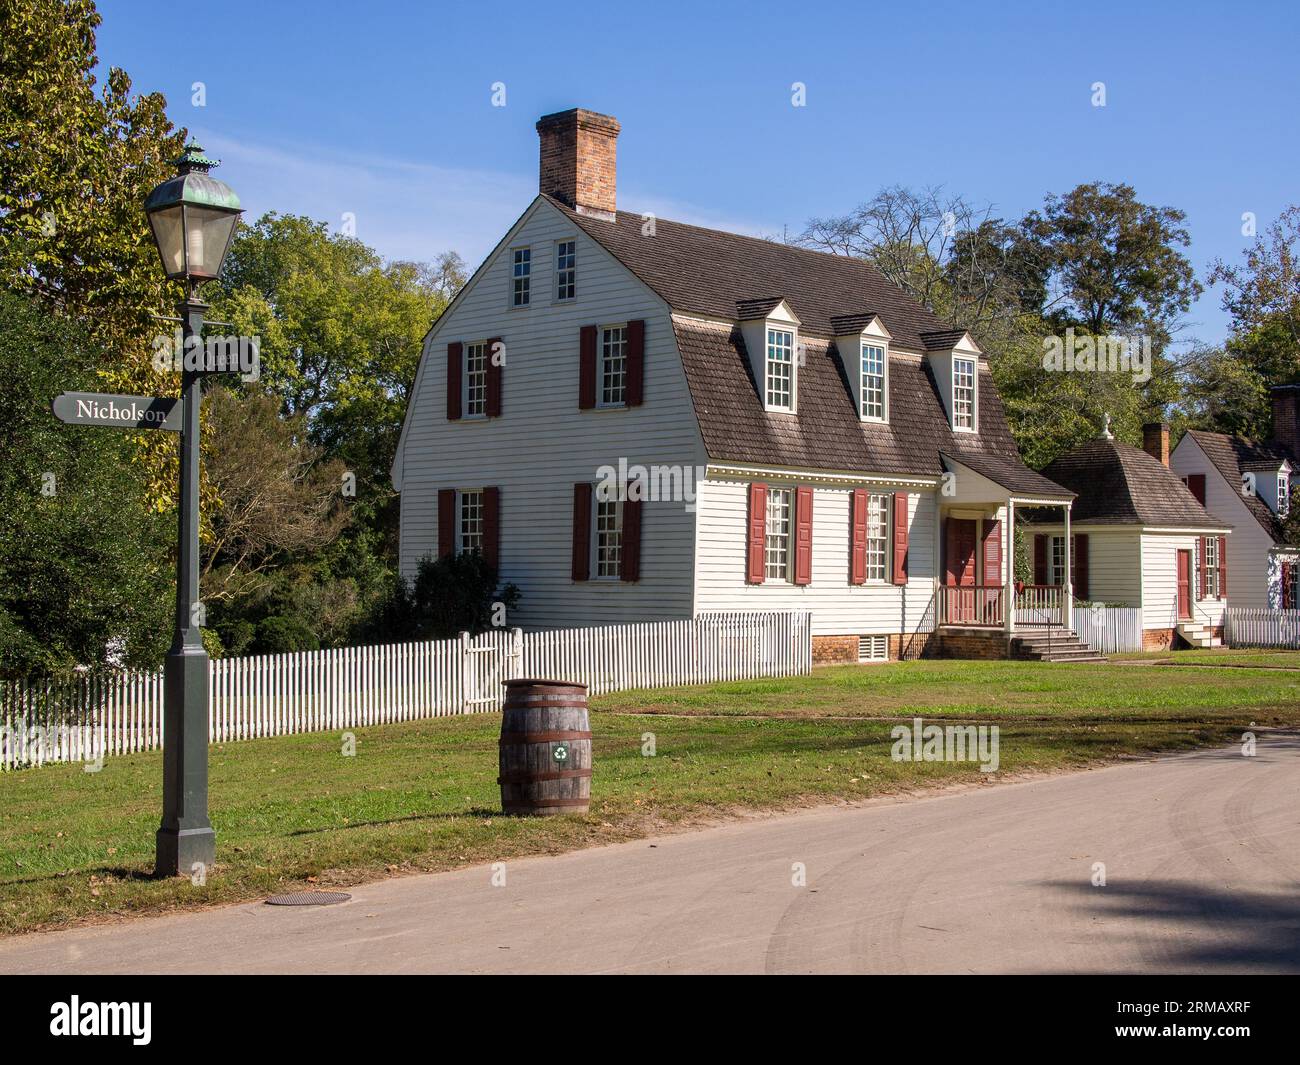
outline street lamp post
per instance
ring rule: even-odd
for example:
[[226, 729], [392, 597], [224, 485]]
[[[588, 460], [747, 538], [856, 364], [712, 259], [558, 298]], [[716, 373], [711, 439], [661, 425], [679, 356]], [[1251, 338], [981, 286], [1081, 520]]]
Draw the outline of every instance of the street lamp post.
[[144, 205], [167, 278], [185, 284], [179, 309], [183, 341], [179, 489], [179, 523], [175, 633], [164, 666], [164, 753], [163, 814], [156, 838], [156, 874], [205, 876], [215, 857], [215, 835], [207, 813], [209, 661], [201, 639], [202, 609], [199, 590], [199, 551], [200, 419], [202, 371], [202, 330], [206, 305], [197, 298], [198, 285], [218, 277], [241, 213], [238, 196], [227, 186], [207, 173], [215, 164], [192, 142], [176, 162], [178, 174], [153, 190]]

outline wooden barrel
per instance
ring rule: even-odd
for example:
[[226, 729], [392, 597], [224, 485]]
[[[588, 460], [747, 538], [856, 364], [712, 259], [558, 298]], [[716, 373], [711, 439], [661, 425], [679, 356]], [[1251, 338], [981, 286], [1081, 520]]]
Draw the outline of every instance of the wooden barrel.
[[587, 688], [584, 684], [538, 679], [515, 679], [504, 682], [507, 690], [499, 746], [499, 781], [503, 811], [508, 814], [540, 816], [586, 812], [589, 808], [592, 767]]

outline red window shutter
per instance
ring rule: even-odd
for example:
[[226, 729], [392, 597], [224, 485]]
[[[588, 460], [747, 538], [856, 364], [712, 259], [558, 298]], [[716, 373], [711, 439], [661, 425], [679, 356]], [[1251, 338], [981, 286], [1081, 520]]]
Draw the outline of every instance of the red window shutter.
[[799, 585], [807, 585], [811, 583], [813, 499], [813, 488], [805, 486], [798, 486], [795, 491], [795, 565], [794, 584]]
[[746, 582], [752, 584], [762, 584], [765, 576], [765, 541], [766, 529], [767, 485], [759, 483], [754, 483], [749, 486], [749, 499], [746, 562]]
[[459, 342], [449, 343], [447, 349], [447, 420], [459, 420], [462, 415], [461, 401], [462, 395], [463, 345]]
[[865, 584], [866, 574], [868, 492], [864, 489], [857, 489], [852, 492], [850, 552], [850, 583], [857, 585]]
[[1076, 598], [1087, 600], [1089, 596], [1089, 538], [1087, 534], [1077, 534], [1074, 539], [1074, 546], [1075, 584], [1074, 593]]
[[483, 492], [483, 557], [495, 571], [499, 569], [500, 511], [500, 489], [496, 487], [484, 487]]
[[642, 499], [626, 499], [622, 505], [622, 535], [620, 565], [620, 579], [625, 582], [635, 582], [639, 580], [640, 570], [642, 514]]
[[1034, 584], [1040, 586], [1046, 586], [1048, 579], [1047, 551], [1048, 543], [1046, 534], [1035, 534], [1034, 539], [1034, 556], [1033, 560]]
[[456, 490], [452, 489], [441, 489], [438, 493], [438, 558], [445, 558], [455, 553]]
[[909, 519], [908, 506], [909, 498], [907, 493], [893, 493], [892, 522], [892, 584], [903, 585], [907, 584], [908, 564], [908, 553]]
[[1294, 605], [1291, 601], [1292, 579], [1292, 562], [1283, 562], [1281, 568], [1281, 601], [1282, 609], [1291, 609]]
[[1228, 586], [1227, 539], [1226, 535], [1218, 537], [1220, 598], [1225, 600], [1228, 596]]
[[588, 483], [575, 483], [574, 488], [571, 578], [575, 581], [585, 581], [589, 579], [592, 518], [592, 485]]
[[1199, 599], [1203, 600], [1207, 598], [1208, 592], [1207, 551], [1207, 537], [1199, 537], [1198, 542], [1200, 575], [1199, 580]]
[[580, 378], [579, 405], [580, 409], [590, 409], [596, 406], [596, 364], [597, 328], [594, 324], [580, 328]]
[[985, 587], [1002, 586], [1002, 567], [1000, 522], [996, 520], [988, 520], [984, 522], [982, 553], [983, 573], [981, 582]]
[[1206, 474], [1189, 474], [1187, 478], [1187, 484], [1190, 491], [1200, 504], [1204, 507], [1206, 499]]
[[486, 417], [500, 417], [502, 408], [502, 384], [503, 372], [502, 357], [504, 349], [498, 350], [498, 345], [502, 345], [502, 339], [498, 337], [487, 340], [487, 356], [488, 360], [486, 382]]
[[628, 407], [640, 406], [643, 402], [644, 386], [644, 350], [645, 324], [644, 320], [634, 320], [627, 323], [626, 383], [625, 388], [625, 402]]

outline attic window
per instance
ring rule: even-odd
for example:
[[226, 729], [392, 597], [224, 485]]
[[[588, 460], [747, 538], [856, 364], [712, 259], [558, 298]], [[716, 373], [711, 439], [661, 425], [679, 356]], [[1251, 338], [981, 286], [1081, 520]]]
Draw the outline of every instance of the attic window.
[[793, 411], [794, 351], [794, 335], [792, 331], [769, 327], [767, 331], [766, 384], [766, 405], [768, 409]]
[[556, 242], [556, 289], [555, 300], [560, 301], [574, 300], [576, 288], [576, 239]]
[[861, 346], [861, 409], [860, 414], [862, 418], [881, 421], [885, 420], [885, 405], [887, 364], [885, 348], [877, 344], [868, 343], [864, 341]]
[[1289, 475], [1284, 471], [1278, 473], [1277, 488], [1277, 512], [1280, 517], [1287, 517], [1289, 510]]
[[953, 429], [975, 431], [976, 375], [975, 360], [967, 358], [953, 358], [952, 365]]

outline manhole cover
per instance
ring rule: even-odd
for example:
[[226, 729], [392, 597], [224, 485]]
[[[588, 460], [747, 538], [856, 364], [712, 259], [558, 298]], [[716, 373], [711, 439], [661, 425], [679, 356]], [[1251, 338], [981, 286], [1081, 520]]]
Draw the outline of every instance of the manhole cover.
[[266, 904], [285, 906], [315, 906], [336, 904], [350, 900], [350, 894], [339, 892], [310, 891], [283, 894], [270, 897], [266, 900]]

